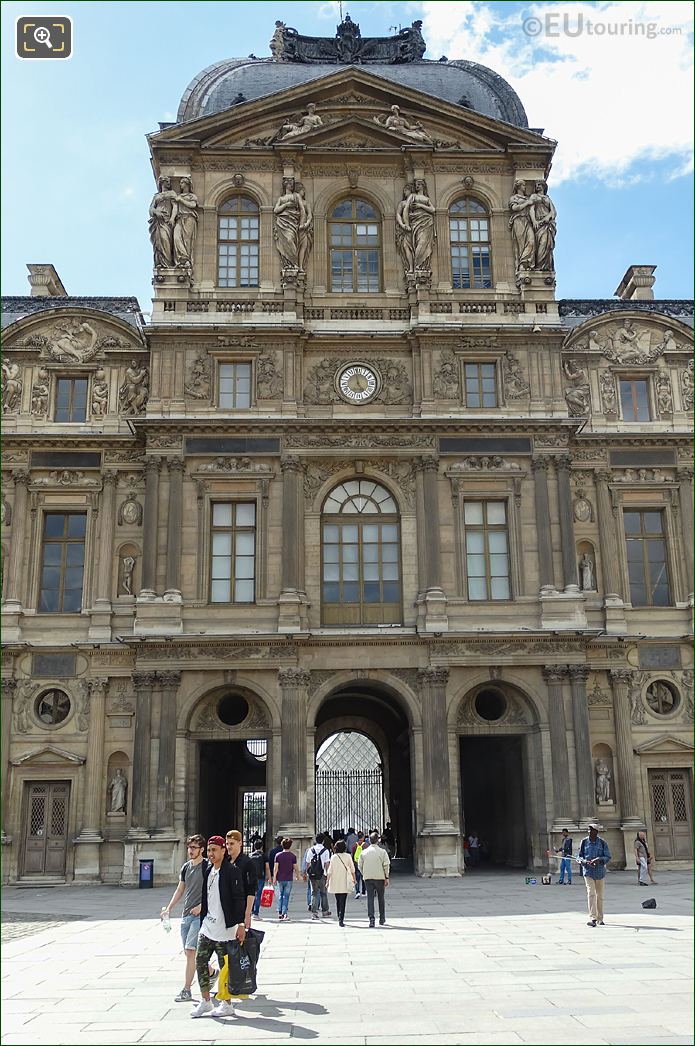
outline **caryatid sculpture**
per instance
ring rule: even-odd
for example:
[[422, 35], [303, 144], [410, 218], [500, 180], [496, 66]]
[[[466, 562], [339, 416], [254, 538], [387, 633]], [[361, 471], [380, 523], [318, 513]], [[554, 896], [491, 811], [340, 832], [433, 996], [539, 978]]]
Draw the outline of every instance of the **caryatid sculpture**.
[[197, 233], [198, 219], [198, 199], [192, 190], [192, 183], [189, 177], [181, 177], [179, 185], [180, 192], [175, 196], [176, 208], [174, 216], [173, 237], [174, 261], [176, 266], [191, 271], [193, 259], [193, 250]]
[[513, 192], [509, 201], [510, 215], [509, 224], [512, 234], [516, 270], [530, 270], [535, 267], [536, 251], [536, 235], [532, 213], [532, 209], [535, 205], [535, 201], [527, 195], [525, 182], [520, 179], [514, 182]]
[[149, 210], [149, 234], [153, 249], [154, 263], [155, 269], [173, 267], [174, 263], [173, 242], [173, 227], [176, 195], [171, 186], [171, 178], [167, 176], [160, 176], [158, 183], [158, 192], [153, 196]]
[[532, 217], [535, 232], [536, 248], [535, 263], [534, 268], [538, 270], [554, 270], [554, 248], [557, 230], [556, 220], [557, 216], [556, 208], [547, 194], [547, 186], [544, 181], [535, 182], [534, 192], [530, 198], [533, 202]]
[[283, 270], [300, 270], [300, 227], [305, 226], [303, 233], [307, 232], [307, 207], [302, 195], [296, 188], [294, 178], [286, 176], [283, 180], [283, 191], [274, 208], [274, 224], [273, 233], [275, 244], [281, 259]]
[[406, 272], [431, 273], [431, 260], [436, 235], [435, 226], [435, 208], [429, 196], [425, 179], [415, 179], [411, 187], [406, 185], [403, 199], [398, 206], [396, 214], [396, 239], [399, 251], [406, 267]]

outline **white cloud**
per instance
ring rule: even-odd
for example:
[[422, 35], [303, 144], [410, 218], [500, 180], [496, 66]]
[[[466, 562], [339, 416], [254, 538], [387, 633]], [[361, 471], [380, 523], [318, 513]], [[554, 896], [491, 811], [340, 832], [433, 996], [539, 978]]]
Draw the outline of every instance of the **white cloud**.
[[[553, 183], [594, 175], [616, 185], [653, 176], [658, 161], [661, 174], [674, 179], [692, 170], [693, 134], [692, 5], [677, 2], [538, 3], [522, 9], [515, 3], [506, 10], [470, 0], [426, 1], [421, 6], [429, 57], [465, 58], [489, 66], [510, 82], [521, 98], [532, 127], [544, 127], [546, 135], [559, 141], [553, 167]], [[543, 29], [538, 36], [525, 35], [522, 23], [530, 18], [539, 20], [530, 26]]]

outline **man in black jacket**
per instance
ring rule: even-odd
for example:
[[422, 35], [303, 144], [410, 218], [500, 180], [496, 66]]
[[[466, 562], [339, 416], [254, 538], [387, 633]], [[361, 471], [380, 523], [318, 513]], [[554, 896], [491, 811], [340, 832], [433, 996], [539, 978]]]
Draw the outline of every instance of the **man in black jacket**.
[[242, 874], [246, 900], [245, 917], [245, 926], [247, 930], [251, 928], [252, 910], [258, 888], [258, 878], [254, 863], [249, 856], [243, 853], [242, 846], [242, 834], [237, 830], [231, 830], [226, 833], [226, 848], [229, 860]]
[[216, 1016], [233, 1016], [235, 1011], [232, 1003], [220, 1002], [214, 1010], [210, 997], [210, 980], [208, 964], [212, 953], [216, 953], [221, 968], [227, 953], [227, 942], [237, 939], [242, 944], [246, 936], [244, 883], [241, 871], [227, 859], [224, 839], [220, 836], [213, 836], [208, 839], [207, 850], [208, 863], [203, 870], [201, 909], [201, 923], [196, 954], [196, 968], [202, 999], [190, 1015], [196, 1018], [210, 1014]]

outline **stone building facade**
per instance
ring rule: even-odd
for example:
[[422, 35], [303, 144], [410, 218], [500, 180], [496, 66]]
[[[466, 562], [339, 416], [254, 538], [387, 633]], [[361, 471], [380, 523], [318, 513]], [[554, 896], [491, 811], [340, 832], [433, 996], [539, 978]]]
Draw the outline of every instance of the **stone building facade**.
[[631, 266], [612, 299], [556, 300], [553, 252], [558, 217], [546, 187], [555, 143], [528, 124], [520, 99], [498, 75], [472, 62], [426, 61], [419, 23], [391, 38], [368, 38], [347, 18], [332, 39], [307, 38], [278, 22], [268, 58], [222, 62], [203, 71], [185, 91], [176, 119], [148, 137], [157, 186], [148, 218], [154, 260], [152, 321], [145, 324], [136, 299], [70, 297], [51, 265], [30, 265], [31, 296], [5, 299], [3, 353], [2, 843], [6, 879], [135, 882], [139, 857], [155, 858], [157, 878], [174, 878], [190, 831], [226, 831], [260, 802], [268, 832], [289, 832], [298, 846], [316, 830], [314, 824], [316, 751], [336, 730], [364, 733], [380, 752], [387, 812], [403, 855], [421, 875], [459, 875], [464, 827], [487, 837], [494, 861], [540, 867], [558, 832], [598, 816], [617, 862], [630, 861], [635, 830], [646, 827], [658, 861], [678, 863], [692, 859], [692, 539], [693, 302], [654, 299], [654, 266]]

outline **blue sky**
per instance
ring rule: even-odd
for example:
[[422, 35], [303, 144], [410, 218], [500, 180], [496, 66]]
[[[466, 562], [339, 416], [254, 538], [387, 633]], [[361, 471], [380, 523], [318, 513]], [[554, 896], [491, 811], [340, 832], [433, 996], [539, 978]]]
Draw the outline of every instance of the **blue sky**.
[[[81, 2], [20, 4], [7, 0], [2, 5], [2, 266], [4, 294], [28, 294], [25, 262], [53, 262], [70, 294], [136, 294], [144, 310], [150, 310], [151, 251], [147, 235], [147, 210], [154, 186], [145, 136], [162, 120], [172, 120], [184, 89], [202, 68], [226, 57], [265, 56], [276, 17], [310, 35], [334, 35], [338, 3], [196, 2]], [[465, 58], [491, 66], [513, 84], [526, 108], [531, 126], [540, 126], [560, 142], [549, 184], [560, 218], [556, 252], [559, 297], [610, 297], [629, 263], [657, 264], [657, 297], [692, 297], [692, 6], [684, 3], [496, 3], [440, 2], [343, 4], [367, 35], [388, 35], [392, 27], [423, 18], [428, 58]], [[14, 57], [14, 23], [17, 15], [71, 15], [74, 27], [74, 58], [64, 62], [20, 61]], [[524, 34], [523, 21], [535, 17], [544, 29], [537, 37]], [[609, 35], [607, 26], [623, 25], [622, 35]], [[649, 40], [641, 23], [655, 27]]]

